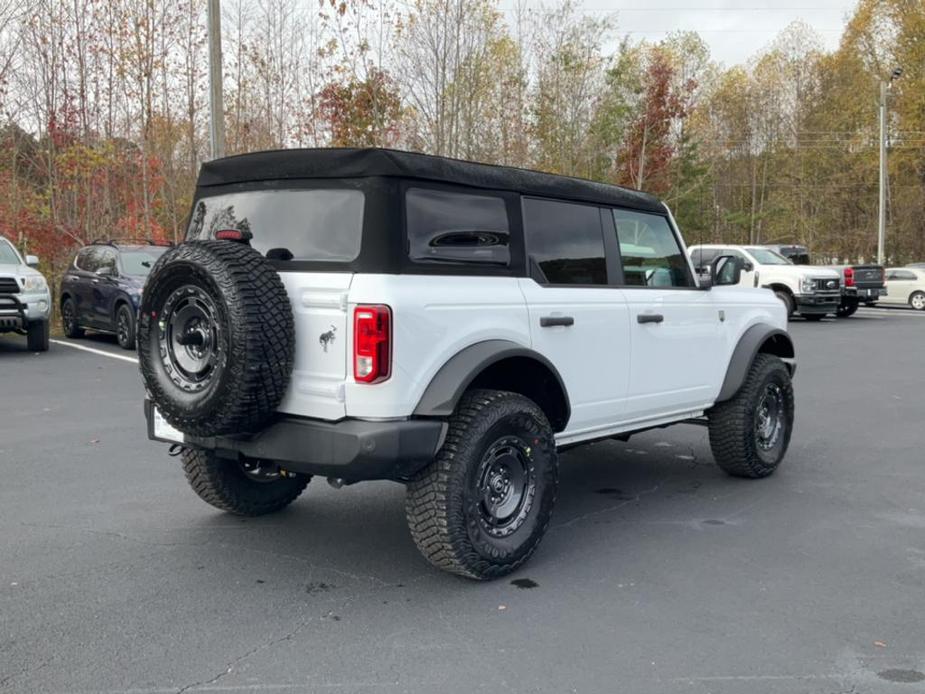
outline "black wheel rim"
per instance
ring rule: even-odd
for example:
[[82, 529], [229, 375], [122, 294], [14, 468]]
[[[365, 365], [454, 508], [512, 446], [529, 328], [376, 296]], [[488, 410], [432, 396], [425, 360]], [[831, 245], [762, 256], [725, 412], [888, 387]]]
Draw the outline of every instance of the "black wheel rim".
[[478, 516], [482, 528], [490, 535], [497, 538], [509, 537], [523, 525], [532, 507], [536, 489], [536, 475], [530, 447], [517, 436], [508, 436], [500, 439], [488, 448], [480, 463], [477, 476]]
[[765, 388], [758, 403], [755, 421], [755, 435], [757, 447], [765, 452], [774, 448], [781, 439], [785, 425], [785, 410], [784, 395], [780, 386], [775, 383], [769, 383]]
[[241, 471], [244, 473], [245, 477], [252, 481], [263, 484], [275, 482], [283, 478], [283, 476], [278, 466], [259, 459], [244, 460], [239, 463]]
[[198, 392], [208, 385], [218, 368], [220, 351], [220, 331], [217, 307], [212, 297], [199, 286], [185, 285], [174, 290], [167, 298], [159, 320], [160, 355], [165, 370], [172, 381], [185, 391]]
[[62, 315], [66, 332], [73, 332], [75, 325], [74, 313], [73, 308], [70, 302], [66, 302], [62, 308]]
[[120, 309], [117, 318], [117, 337], [120, 344], [124, 346], [129, 343], [130, 335], [130, 317], [125, 309]]

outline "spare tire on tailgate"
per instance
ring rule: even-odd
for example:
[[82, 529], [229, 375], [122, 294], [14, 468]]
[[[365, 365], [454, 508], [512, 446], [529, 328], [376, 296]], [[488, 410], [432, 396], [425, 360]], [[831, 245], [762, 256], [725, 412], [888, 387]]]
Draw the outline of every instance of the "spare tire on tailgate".
[[141, 372], [150, 398], [167, 421], [177, 429], [197, 437], [254, 432], [260, 429], [275, 411], [287, 390], [294, 358], [294, 323], [289, 297], [275, 268], [259, 253], [244, 243], [222, 240], [189, 241], [165, 253], [156, 263], [147, 281], [139, 311], [137, 346]]

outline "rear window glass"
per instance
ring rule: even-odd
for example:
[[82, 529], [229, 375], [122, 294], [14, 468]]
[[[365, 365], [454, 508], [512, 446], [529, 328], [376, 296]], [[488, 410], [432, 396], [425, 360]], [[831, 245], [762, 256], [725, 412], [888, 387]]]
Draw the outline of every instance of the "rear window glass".
[[253, 236], [251, 246], [265, 255], [272, 249], [276, 257], [288, 257], [287, 250], [294, 260], [347, 262], [355, 259], [360, 253], [364, 210], [364, 195], [361, 191], [337, 189], [252, 191], [220, 195], [200, 199], [193, 210], [188, 239], [212, 239], [216, 232], [223, 230], [249, 231]]
[[146, 276], [150, 273], [151, 269], [157, 260], [167, 249], [163, 247], [145, 249], [144, 251], [124, 251], [121, 255], [121, 259], [123, 272], [127, 275], [136, 276]]
[[410, 259], [419, 262], [475, 263], [508, 266], [510, 259], [508, 216], [504, 200], [500, 197], [411, 187], [406, 194], [406, 220]]

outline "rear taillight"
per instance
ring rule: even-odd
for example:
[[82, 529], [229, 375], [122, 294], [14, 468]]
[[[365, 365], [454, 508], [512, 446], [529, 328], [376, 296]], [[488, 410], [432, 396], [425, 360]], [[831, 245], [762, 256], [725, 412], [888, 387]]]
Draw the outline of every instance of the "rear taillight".
[[390, 376], [391, 358], [391, 309], [384, 305], [360, 305], [354, 309], [354, 334], [353, 338], [354, 372], [355, 380], [360, 383], [377, 383], [385, 380]]
[[854, 275], [854, 269], [849, 267], [844, 269], [845, 285], [846, 287], [850, 287], [855, 286]]

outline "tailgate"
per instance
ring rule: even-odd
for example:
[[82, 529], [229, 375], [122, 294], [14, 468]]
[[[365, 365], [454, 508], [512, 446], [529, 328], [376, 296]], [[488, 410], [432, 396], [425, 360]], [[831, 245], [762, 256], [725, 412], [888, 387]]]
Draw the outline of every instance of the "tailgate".
[[882, 288], [884, 285], [884, 271], [882, 267], [878, 265], [864, 265], [860, 266], [853, 266], [855, 284], [859, 289], [876, 288]]
[[280, 277], [288, 292], [293, 312], [295, 327], [295, 355], [293, 373], [289, 388], [278, 410], [293, 415], [333, 420], [345, 417], [345, 383], [347, 368], [347, 296], [353, 277], [352, 273], [334, 272], [281, 272]]

